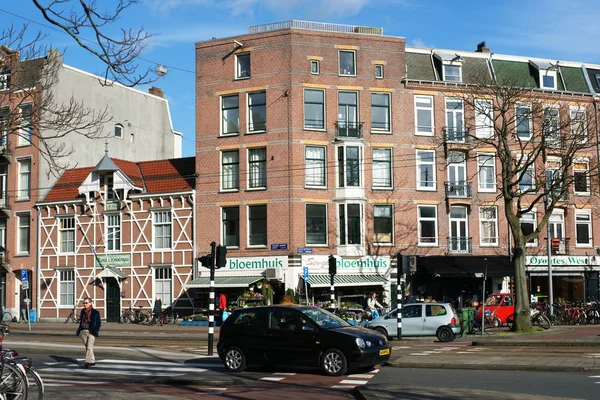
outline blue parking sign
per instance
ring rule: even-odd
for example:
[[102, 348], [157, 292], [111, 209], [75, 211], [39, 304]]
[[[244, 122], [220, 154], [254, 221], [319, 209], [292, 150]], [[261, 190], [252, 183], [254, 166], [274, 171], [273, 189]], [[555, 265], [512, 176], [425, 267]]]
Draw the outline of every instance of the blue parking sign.
[[309, 274], [308, 267], [303, 267], [303, 277], [305, 281], [308, 281], [309, 277]]
[[28, 271], [23, 269], [22, 271], [21, 269], [21, 281], [24, 282], [28, 281]]

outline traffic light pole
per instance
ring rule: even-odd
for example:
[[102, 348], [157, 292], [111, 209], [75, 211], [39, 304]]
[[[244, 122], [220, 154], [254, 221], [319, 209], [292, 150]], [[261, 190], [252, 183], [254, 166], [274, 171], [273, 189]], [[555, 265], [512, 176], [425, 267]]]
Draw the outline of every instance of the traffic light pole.
[[216, 242], [211, 242], [211, 253], [209, 266], [210, 272], [209, 295], [209, 320], [208, 343], [208, 356], [213, 356], [213, 347], [214, 327], [215, 305], [215, 290], [214, 286], [215, 276], [215, 266], [216, 246]]
[[398, 253], [396, 262], [397, 270], [397, 336], [398, 340], [402, 340], [402, 310], [403, 296], [402, 277], [404, 261], [404, 257]]
[[336, 265], [337, 261], [333, 255], [330, 255], [328, 261], [329, 265], [330, 281], [330, 307], [335, 310], [335, 295], [334, 278], [337, 271], [337, 267]]

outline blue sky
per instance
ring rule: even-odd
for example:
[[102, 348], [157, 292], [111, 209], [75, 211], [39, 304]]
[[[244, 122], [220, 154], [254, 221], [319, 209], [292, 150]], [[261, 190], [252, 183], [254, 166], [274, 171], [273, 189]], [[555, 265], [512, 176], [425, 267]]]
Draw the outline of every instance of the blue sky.
[[[248, 26], [294, 19], [382, 27], [385, 35], [404, 36], [409, 46], [430, 47], [458, 50], [475, 50], [477, 43], [484, 40], [492, 52], [600, 64], [600, 27], [597, 0], [518, 0], [489, 1], [473, 0], [458, 1], [412, 0], [138, 0], [138, 4], [127, 10], [111, 29], [142, 27], [156, 36], [151, 38], [140, 62], [140, 69], [154, 69], [157, 64], [166, 65], [169, 73], [153, 84], [163, 89], [169, 102], [174, 129], [184, 133], [183, 156], [194, 156], [195, 116], [194, 89], [194, 42], [247, 33]], [[102, 74], [103, 69], [100, 63], [73, 44], [71, 39], [64, 34], [35, 23], [47, 24], [29, 0], [14, 0], [0, 4], [0, 26], [6, 28], [11, 22], [19, 26], [27, 19], [31, 20], [29, 29], [47, 33], [46, 43], [66, 52], [64, 58], [66, 64], [94, 73]], [[102, 5], [116, 4], [116, 0], [97, 0]]]

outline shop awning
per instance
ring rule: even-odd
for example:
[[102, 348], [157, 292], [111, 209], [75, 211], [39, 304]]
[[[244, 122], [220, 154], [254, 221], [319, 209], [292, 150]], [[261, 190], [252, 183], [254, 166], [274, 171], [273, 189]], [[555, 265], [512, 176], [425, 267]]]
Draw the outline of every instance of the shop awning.
[[[362, 286], [372, 286], [385, 285], [388, 280], [383, 276], [376, 274], [343, 274], [343, 275], [334, 275], [334, 285], [337, 287]], [[309, 276], [308, 283], [312, 288], [330, 287], [330, 274], [316, 274]]]
[[[247, 287], [252, 284], [263, 279], [263, 276], [223, 276], [215, 277], [214, 283], [216, 288], [241, 287]], [[184, 286], [187, 288], [209, 288], [210, 278], [208, 277], [201, 277], [193, 280]]]
[[96, 275], [96, 279], [101, 278], [105, 278], [109, 277], [110, 278], [125, 279], [129, 276], [128, 275], [120, 269], [116, 267], [110, 266], [106, 266], [101, 272]]

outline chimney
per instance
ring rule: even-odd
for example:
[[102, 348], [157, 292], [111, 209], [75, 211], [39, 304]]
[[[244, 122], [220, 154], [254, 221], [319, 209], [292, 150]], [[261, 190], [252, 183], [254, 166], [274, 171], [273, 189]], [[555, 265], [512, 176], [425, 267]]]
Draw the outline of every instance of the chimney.
[[149, 93], [156, 96], [163, 98], [164, 98], [164, 91], [158, 87], [152, 86], [153, 87], [149, 88]]
[[486, 43], [487, 42], [483, 41], [477, 44], [477, 48], [476, 52], [487, 53], [491, 52], [490, 51], [488, 47], [486, 47]]

